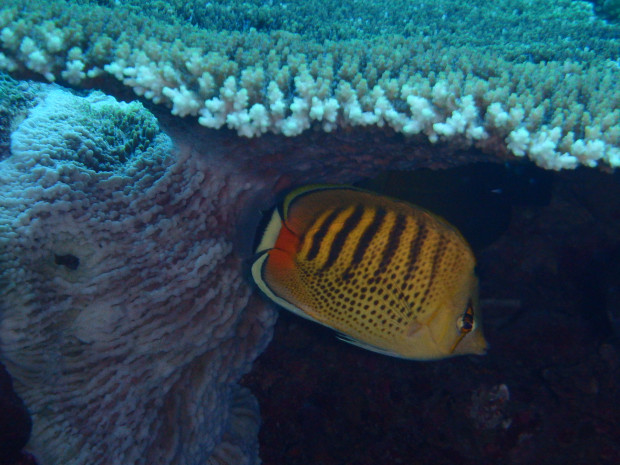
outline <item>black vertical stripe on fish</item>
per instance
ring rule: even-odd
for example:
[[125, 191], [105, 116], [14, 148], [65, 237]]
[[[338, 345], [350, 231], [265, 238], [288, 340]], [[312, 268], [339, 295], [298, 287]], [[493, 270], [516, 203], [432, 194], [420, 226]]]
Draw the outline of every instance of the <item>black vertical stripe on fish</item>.
[[[428, 229], [424, 221], [416, 221], [418, 228], [415, 239], [411, 244], [408, 260], [408, 267], [404, 281], [407, 282], [414, 275], [416, 268], [416, 264], [428, 233]], [[413, 218], [417, 220], [414, 216]]]
[[341, 212], [343, 208], [339, 208], [332, 211], [321, 225], [316, 233], [312, 238], [312, 243], [310, 249], [306, 258], [309, 262], [315, 259], [319, 252], [321, 244], [333, 222], [338, 216]]
[[374, 218], [364, 231], [361, 236], [354, 251], [352, 261], [350, 266], [352, 267], [358, 265], [362, 260], [364, 255], [372, 240], [382, 225], [387, 213], [383, 208], [379, 207], [375, 212]]
[[356, 205], [354, 210], [345, 221], [341, 229], [336, 234], [331, 244], [326, 262], [321, 269], [325, 270], [333, 265], [340, 254], [347, 238], [350, 234], [359, 224], [362, 218], [364, 211], [364, 207], [361, 205]]
[[382, 258], [378, 268], [378, 272], [384, 272], [395, 254], [400, 244], [400, 240], [406, 226], [406, 219], [405, 215], [399, 214], [396, 218], [389, 233], [388, 241], [382, 253]]

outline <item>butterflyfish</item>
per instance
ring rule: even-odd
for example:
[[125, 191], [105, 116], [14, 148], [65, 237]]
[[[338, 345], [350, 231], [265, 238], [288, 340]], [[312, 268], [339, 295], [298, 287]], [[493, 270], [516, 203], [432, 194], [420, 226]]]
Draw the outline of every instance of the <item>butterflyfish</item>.
[[310, 185], [293, 190], [273, 212], [264, 229], [259, 232], [255, 259], [252, 265], [252, 277], [264, 294], [278, 305], [298, 315], [336, 330], [344, 340], [363, 348], [391, 356], [419, 360], [438, 359], [457, 355], [485, 353], [487, 344], [482, 332], [478, 307], [478, 282], [475, 272], [475, 257], [467, 242], [458, 231], [445, 220], [421, 208], [405, 202], [351, 186], [337, 185]]

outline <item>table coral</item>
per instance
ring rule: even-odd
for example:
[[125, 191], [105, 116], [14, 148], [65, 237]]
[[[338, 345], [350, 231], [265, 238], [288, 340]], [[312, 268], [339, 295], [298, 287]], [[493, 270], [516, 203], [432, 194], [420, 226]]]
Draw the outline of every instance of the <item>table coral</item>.
[[122, 2], [34, 1], [23, 7], [19, 0], [5, 0], [0, 15], [0, 68], [13, 73], [33, 72], [50, 81], [59, 80], [79, 87], [116, 79], [139, 95], [170, 107], [173, 115], [198, 117], [201, 124], [213, 128], [228, 127], [249, 138], [271, 132], [294, 136], [314, 127], [328, 132], [343, 127], [370, 125], [389, 128], [406, 135], [424, 134], [430, 141], [451, 140], [463, 147], [500, 144], [517, 157], [526, 155], [545, 168], [556, 169], [603, 165], [620, 166], [620, 100], [618, 56], [619, 26], [597, 17], [590, 2], [567, 0], [435, 1], [315, 2], [170, 2], [131, 0]]
[[[274, 319], [273, 309], [253, 300], [241, 272], [241, 259], [232, 253], [233, 204], [248, 188], [241, 180], [219, 175], [216, 165], [206, 165], [189, 151], [173, 150], [170, 137], [160, 130], [156, 118], [138, 103], [123, 103], [97, 92], [82, 98], [56, 86], [34, 85], [25, 95], [33, 95], [30, 111], [17, 112], [3, 128], [12, 127], [10, 151], [0, 157], [0, 283], [3, 297], [0, 303], [0, 346], [2, 359], [33, 418], [33, 433], [29, 448], [43, 464], [175, 463], [180, 464], [256, 463], [258, 408], [250, 393], [235, 384], [268, 341]], [[4, 88], [21, 86], [4, 80]]]

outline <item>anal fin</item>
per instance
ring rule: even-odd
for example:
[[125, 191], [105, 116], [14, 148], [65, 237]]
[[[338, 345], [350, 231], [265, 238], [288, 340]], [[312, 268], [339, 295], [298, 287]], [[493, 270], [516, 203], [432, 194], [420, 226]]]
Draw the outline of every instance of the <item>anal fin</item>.
[[339, 333], [337, 336], [339, 340], [343, 341], [361, 348], [384, 355], [400, 358], [406, 358], [398, 354], [388, 350], [379, 348], [370, 344], [362, 342], [354, 338], [343, 333]]

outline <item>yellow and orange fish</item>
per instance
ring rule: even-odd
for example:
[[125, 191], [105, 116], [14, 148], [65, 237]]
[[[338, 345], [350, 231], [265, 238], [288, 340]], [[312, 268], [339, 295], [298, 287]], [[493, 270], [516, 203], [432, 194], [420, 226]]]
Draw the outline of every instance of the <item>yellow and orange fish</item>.
[[252, 275], [259, 288], [275, 303], [301, 316], [339, 331], [345, 340], [366, 349], [392, 356], [420, 360], [437, 359], [457, 355], [486, 353], [486, 343], [480, 325], [474, 255], [466, 241], [457, 230], [443, 219], [421, 208], [405, 202], [353, 187], [336, 185], [311, 185], [296, 189], [286, 196], [280, 209], [275, 209], [263, 232], [256, 251], [258, 255], [252, 266]]

